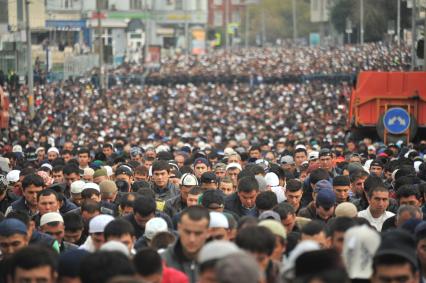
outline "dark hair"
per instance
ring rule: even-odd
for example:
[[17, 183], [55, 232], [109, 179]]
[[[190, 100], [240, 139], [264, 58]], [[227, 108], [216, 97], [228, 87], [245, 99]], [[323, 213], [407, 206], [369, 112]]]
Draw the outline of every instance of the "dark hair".
[[155, 198], [155, 192], [149, 187], [140, 187], [137, 191], [137, 196], [141, 196], [146, 197]]
[[319, 168], [314, 170], [310, 173], [310, 183], [312, 184], [316, 184], [318, 181], [323, 180], [328, 180], [330, 177], [330, 175], [325, 169]]
[[65, 175], [70, 175], [74, 173], [78, 175], [79, 175], [79, 169], [77, 165], [71, 164], [66, 164], [63, 169], [64, 176]]
[[167, 170], [165, 171], [170, 172], [170, 166], [168, 162], [164, 160], [157, 160], [153, 162], [152, 167], [152, 173], [156, 172], [154, 171], [158, 171]]
[[381, 265], [390, 266], [400, 265], [404, 265], [408, 263], [410, 265], [411, 271], [413, 274], [417, 272], [418, 268], [410, 261], [404, 257], [396, 254], [394, 254], [391, 256], [387, 255], [389, 254], [385, 254], [383, 255], [375, 256], [373, 259], [373, 274], [375, 274], [377, 270], [377, 267]]
[[98, 204], [96, 201], [89, 199], [87, 199], [83, 201], [81, 207], [81, 213], [85, 211], [89, 213], [93, 213], [97, 211], [99, 212], [101, 211], [101, 207], [99, 202]]
[[356, 222], [351, 218], [347, 217], [336, 217], [338, 218], [331, 219], [327, 226], [327, 231], [329, 235], [329, 236], [333, 237], [334, 232], [345, 232], [350, 228], [354, 226], [356, 226]]
[[12, 279], [14, 279], [16, 270], [19, 268], [26, 270], [30, 270], [35, 268], [47, 266], [50, 267], [52, 277], [57, 268], [57, 255], [50, 249], [41, 246], [33, 245], [24, 248], [16, 252], [10, 259], [8, 263], [8, 267], [10, 268], [9, 273]]
[[298, 153], [303, 152], [307, 157], [307, 153], [306, 149], [302, 148], [299, 148], [294, 151], [294, 155], [293, 156], [297, 155], [295, 154]]
[[224, 205], [225, 200], [225, 196], [223, 192], [221, 190], [213, 189], [209, 189], [204, 192], [201, 199], [201, 203], [203, 207], [210, 208], [208, 207], [212, 204], [215, 204]]
[[207, 219], [209, 223], [210, 219], [210, 217], [208, 209], [201, 206], [196, 205], [196, 206], [187, 207], [182, 211], [181, 216], [179, 220], [179, 222], [181, 222], [183, 218], [183, 216], [187, 215], [191, 221], [199, 221], [203, 219]]
[[258, 218], [256, 218], [252, 216], [243, 216], [238, 220], [237, 229], [238, 231], [247, 227], [253, 226], [257, 226], [258, 222], [259, 222]]
[[104, 230], [104, 235], [106, 242], [111, 236], [116, 237], [120, 237], [123, 235], [129, 234], [129, 235], [133, 236], [135, 235], [135, 231], [133, 226], [128, 220], [119, 218], [115, 219], [107, 224]]
[[134, 169], [134, 172], [135, 174], [146, 175], [148, 174], [148, 168], [142, 165], [138, 166]]
[[62, 165], [58, 165], [54, 167], [53, 166], [52, 172], [63, 172], [64, 166]]
[[281, 220], [287, 219], [288, 215], [295, 215], [296, 213], [294, 207], [288, 203], [284, 202], [278, 204], [278, 206], [273, 209], [276, 212], [280, 215]]
[[296, 192], [302, 189], [302, 184], [299, 180], [293, 179], [289, 179], [291, 180], [287, 180], [286, 185], [286, 190], [292, 192]]
[[65, 228], [65, 231], [71, 231], [82, 230], [84, 227], [83, 219], [81, 215], [79, 214], [70, 212], [63, 215], [64, 224]]
[[106, 283], [110, 279], [116, 276], [121, 275], [134, 275], [134, 269], [129, 259], [124, 254], [120, 252], [103, 251], [99, 251], [92, 254], [87, 255], [81, 262], [80, 267], [80, 278], [83, 283], [91, 283], [95, 282], [100, 283]]
[[398, 200], [402, 197], [406, 198], [411, 196], [415, 196], [418, 201], [421, 197], [421, 195], [419, 190], [418, 185], [404, 185], [400, 187], [397, 192], [397, 198]]
[[155, 213], [156, 209], [156, 203], [155, 199], [150, 197], [141, 196], [136, 198], [133, 204], [133, 207], [134, 213], [138, 213], [140, 215], [144, 217], [149, 215]]
[[247, 176], [242, 178], [241, 178], [238, 183], [237, 190], [238, 192], [242, 192], [249, 193], [253, 191], [259, 191], [259, 184], [254, 176]]
[[203, 193], [203, 189], [199, 186], [195, 186], [193, 187], [189, 190], [188, 194], [194, 195], [198, 195]]
[[[134, 193], [125, 193], [121, 196], [120, 201], [120, 206], [121, 208], [128, 207], [133, 207], [134, 200], [135, 198], [136, 200], [136, 194]], [[134, 198], [133, 200], [130, 200], [131, 195]]]
[[54, 195], [57, 201], [59, 201], [59, 196], [57, 192], [51, 189], [47, 189], [43, 190], [37, 193], [37, 201], [39, 201], [40, 197], [43, 196], [47, 196]]
[[255, 253], [259, 253], [266, 254], [269, 256], [271, 255], [275, 247], [275, 237], [270, 230], [265, 227], [259, 226], [250, 226], [242, 229], [237, 233], [236, 240], [236, 244], [241, 248], [248, 251]]
[[43, 187], [44, 185], [44, 181], [42, 177], [36, 174], [30, 174], [26, 176], [25, 176], [22, 182], [22, 186], [23, 190], [24, 190], [30, 186], [33, 185], [37, 187]]
[[151, 248], [144, 248], [137, 252], [133, 259], [133, 264], [137, 273], [143, 276], [147, 276], [160, 273], [162, 272], [162, 260], [160, 256], [157, 251]]
[[256, 206], [259, 210], [272, 210], [278, 203], [277, 197], [275, 193], [271, 191], [265, 191], [260, 193], [259, 193], [257, 197], [255, 202]]
[[81, 193], [81, 196], [84, 200], [89, 199], [94, 195], [99, 196], [102, 194], [97, 190], [93, 188], [88, 188], [84, 189]]
[[365, 180], [364, 185], [364, 189], [367, 194], [369, 193], [369, 191], [376, 187], [383, 187], [384, 185], [382, 180], [381, 177], [375, 176], [371, 176], [371, 175]]
[[350, 174], [350, 182], [353, 183], [357, 180], [363, 177], [368, 177], [369, 175], [368, 173], [363, 170], [356, 170], [354, 173]]
[[112, 144], [108, 143], [104, 143], [102, 148], [104, 149], [107, 148], [113, 149], [113, 148]]
[[152, 239], [150, 245], [153, 248], [157, 250], [161, 249], [165, 249], [176, 240], [176, 238], [173, 233], [172, 233], [168, 231], [162, 231], [164, 232], [159, 232], [155, 234], [155, 235]]
[[312, 221], [311, 221], [302, 227], [304, 228], [301, 229], [301, 233], [309, 236], [313, 236], [318, 234], [321, 232], [325, 232], [325, 224], [319, 221], [314, 220]]
[[87, 154], [90, 158], [90, 150], [87, 148], [80, 148], [78, 152], [78, 155], [83, 154]]
[[31, 217], [26, 213], [23, 211], [17, 210], [13, 210], [9, 212], [6, 217], [8, 219], [16, 219], [22, 221], [28, 228], [31, 220]]
[[389, 192], [389, 190], [383, 186], [378, 186], [373, 188], [369, 191], [368, 192], [368, 198], [371, 198], [372, 197], [374, 192]]

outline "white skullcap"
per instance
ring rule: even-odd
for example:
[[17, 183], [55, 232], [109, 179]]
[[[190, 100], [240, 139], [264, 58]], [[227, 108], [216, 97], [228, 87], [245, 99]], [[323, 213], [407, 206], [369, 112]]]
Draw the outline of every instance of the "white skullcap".
[[56, 212], [49, 212], [41, 216], [40, 222], [40, 226], [42, 226], [49, 223], [56, 222], [60, 222], [64, 223], [63, 217], [62, 217], [60, 213]]
[[70, 188], [71, 193], [76, 194], [80, 194], [82, 192], [85, 185], [85, 182], [81, 180], [78, 180], [71, 183]]
[[12, 149], [12, 152], [15, 153], [23, 153], [23, 150], [21, 145], [14, 145]]
[[20, 174], [20, 170], [14, 170], [10, 171], [6, 176], [6, 179], [9, 184], [11, 182], [15, 182], [19, 181]]
[[90, 182], [89, 183], [85, 183], [83, 187], [83, 192], [86, 189], [94, 189], [98, 191], [99, 192], [100, 192], [100, 188], [98, 184]]
[[130, 257], [130, 253], [128, 248], [126, 245], [119, 241], [115, 240], [110, 240], [102, 245], [100, 249], [102, 251], [119, 252], [123, 254], [128, 257]]
[[88, 167], [83, 170], [84, 171], [83, 174], [85, 176], [93, 176], [94, 174], [94, 170], [92, 168]]
[[237, 168], [241, 171], [242, 171], [242, 168], [240, 164], [235, 162], [231, 163], [230, 163], [226, 166], [226, 170], [230, 169]]
[[109, 177], [113, 175], [114, 174], [111, 166], [105, 165], [107, 166], [103, 166], [103, 167], [107, 172], [107, 176]]
[[166, 221], [162, 218], [158, 217], [154, 217], [147, 222], [145, 226], [145, 231], [144, 235], [147, 239], [152, 240], [152, 239], [157, 233], [162, 232], [168, 231], [168, 227]]
[[229, 223], [226, 217], [223, 213], [212, 211], [210, 213], [210, 217], [209, 228], [223, 228], [228, 229], [229, 227]]
[[279, 180], [278, 176], [274, 173], [272, 172], [270, 172], [265, 175], [265, 180], [268, 186], [275, 187], [275, 186], [279, 186]]
[[89, 225], [89, 233], [103, 233], [105, 228], [110, 222], [114, 220], [114, 217], [110, 215], [102, 214], [103, 215], [98, 215], [91, 219]]
[[205, 244], [201, 249], [198, 255], [198, 262], [201, 264], [208, 261], [214, 260], [218, 260], [224, 258], [229, 255], [237, 253], [241, 251], [235, 243], [223, 240], [216, 240]]
[[52, 165], [48, 163], [45, 163], [40, 166], [42, 168], [43, 167], [48, 168], [51, 172], [53, 169]]
[[54, 152], [58, 154], [59, 156], [59, 150], [55, 147], [50, 147], [47, 152], [47, 153]]

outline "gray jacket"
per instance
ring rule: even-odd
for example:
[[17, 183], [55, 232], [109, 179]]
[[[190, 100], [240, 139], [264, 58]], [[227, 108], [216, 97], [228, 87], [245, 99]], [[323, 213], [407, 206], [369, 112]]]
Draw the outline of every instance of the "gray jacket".
[[198, 265], [196, 261], [189, 259], [185, 256], [183, 252], [183, 248], [179, 238], [174, 244], [169, 246], [161, 255], [162, 259], [166, 262], [166, 266], [174, 268], [181, 271], [187, 275], [190, 283], [196, 283], [198, 278]]

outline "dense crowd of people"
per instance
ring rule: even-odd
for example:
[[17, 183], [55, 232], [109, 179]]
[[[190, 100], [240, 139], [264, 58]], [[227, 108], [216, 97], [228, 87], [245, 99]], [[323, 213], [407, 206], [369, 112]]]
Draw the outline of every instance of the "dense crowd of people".
[[[120, 79], [121, 75], [141, 71], [140, 66], [123, 66], [111, 71], [116, 77], [115, 84], [102, 93], [87, 78], [35, 86], [36, 117], [29, 119], [25, 85], [15, 91], [9, 90], [11, 127], [0, 143], [0, 282], [134, 282], [267, 283], [426, 282], [426, 224], [424, 220], [426, 192], [426, 140], [408, 144], [401, 142], [386, 144], [366, 138], [359, 142], [344, 137], [351, 81], [308, 79], [307, 75], [353, 74], [361, 70], [406, 70], [408, 59], [406, 48], [376, 44], [330, 48], [253, 49], [231, 53], [217, 52], [204, 57], [166, 58], [160, 68], [149, 75], [144, 87]], [[287, 75], [305, 78], [295, 81], [279, 80]], [[167, 78], [184, 84], [164, 83]]]

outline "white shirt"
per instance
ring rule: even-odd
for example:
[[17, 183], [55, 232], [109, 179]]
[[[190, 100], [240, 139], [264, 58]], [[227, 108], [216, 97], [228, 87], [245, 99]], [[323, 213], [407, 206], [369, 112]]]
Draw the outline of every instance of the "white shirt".
[[376, 218], [374, 218], [371, 214], [370, 210], [370, 206], [366, 209], [358, 212], [358, 217], [364, 218], [369, 221], [370, 224], [377, 229], [377, 231], [381, 232], [383, 223], [389, 218], [395, 215], [394, 213], [387, 211], [384, 212], [380, 217]]

